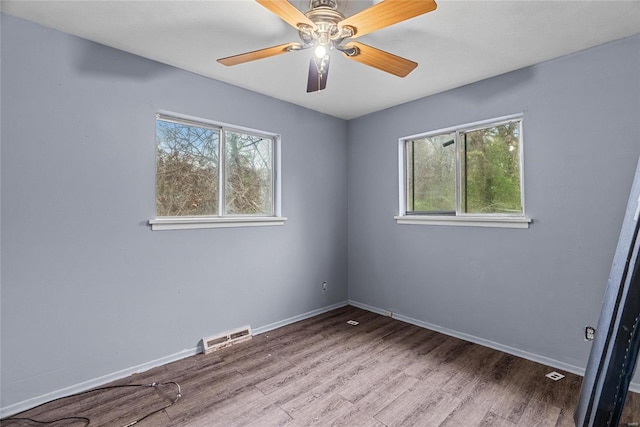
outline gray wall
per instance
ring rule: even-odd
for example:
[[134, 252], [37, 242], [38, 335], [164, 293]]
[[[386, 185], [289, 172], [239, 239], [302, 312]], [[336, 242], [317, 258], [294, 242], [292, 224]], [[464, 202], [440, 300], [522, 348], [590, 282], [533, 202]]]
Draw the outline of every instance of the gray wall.
[[[2, 407], [195, 347], [201, 337], [247, 324], [255, 328], [346, 300], [346, 122], [64, 34], [2, 14], [2, 229], [1, 374]], [[155, 112], [167, 110], [282, 134], [283, 214], [289, 218], [284, 226], [276, 227], [151, 232], [146, 223], [155, 213]], [[329, 291], [322, 293], [321, 281], [328, 281]]]
[[[349, 257], [349, 299], [395, 312], [416, 320], [583, 369], [587, 362], [590, 346], [583, 338], [584, 325], [596, 325], [640, 149], [640, 35], [443, 93], [350, 121], [348, 125]], [[524, 177], [526, 212], [535, 221], [527, 230], [408, 225], [397, 225], [392, 217], [398, 214], [398, 174], [397, 141], [399, 137], [520, 112], [524, 112]], [[635, 375], [636, 387], [640, 385], [640, 374]]]

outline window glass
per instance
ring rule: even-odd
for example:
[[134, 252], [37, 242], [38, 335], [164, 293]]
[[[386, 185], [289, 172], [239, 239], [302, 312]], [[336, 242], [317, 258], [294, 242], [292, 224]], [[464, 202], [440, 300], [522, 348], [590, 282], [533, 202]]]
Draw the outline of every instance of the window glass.
[[429, 214], [434, 215], [524, 215], [521, 178], [522, 152], [522, 118], [517, 119], [488, 122], [481, 126], [462, 126], [441, 132], [433, 132], [422, 137], [407, 139], [403, 142], [405, 192], [404, 197], [406, 214], [411, 215]]
[[272, 139], [259, 136], [250, 135], [237, 132], [225, 131], [225, 178], [226, 214], [252, 214], [269, 215], [273, 214], [272, 185], [272, 149], [273, 143]]
[[218, 215], [218, 175], [219, 131], [212, 129], [165, 121], [157, 120], [156, 125], [156, 140], [157, 144], [156, 163], [156, 216], [214, 215]]
[[407, 210], [412, 212], [455, 213], [456, 209], [456, 161], [454, 141], [455, 134], [445, 134], [421, 139], [406, 141], [407, 187], [411, 190], [407, 196]]
[[275, 182], [274, 169], [276, 136], [249, 133], [225, 127], [159, 115], [156, 121], [156, 217], [163, 217], [226, 217], [251, 215], [258, 216], [275, 216]]
[[513, 214], [522, 212], [522, 207], [520, 183], [519, 134], [519, 122], [511, 122], [504, 124], [471, 131], [463, 133], [465, 167], [463, 171], [465, 189], [463, 203], [463, 211], [470, 213], [490, 213]]

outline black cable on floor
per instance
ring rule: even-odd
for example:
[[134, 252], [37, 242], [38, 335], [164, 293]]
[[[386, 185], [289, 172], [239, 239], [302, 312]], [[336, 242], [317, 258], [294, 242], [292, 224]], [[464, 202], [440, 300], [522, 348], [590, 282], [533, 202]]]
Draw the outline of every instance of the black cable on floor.
[[85, 423], [83, 427], [87, 427], [90, 423], [90, 419], [85, 417], [66, 417], [53, 420], [49, 421], [43, 421], [30, 418], [26, 417], [9, 417], [2, 420], [3, 421], [27, 421], [32, 423], [41, 424], [51, 424], [56, 423], [62, 421], [73, 420], [77, 420], [82, 421]]
[[[161, 408], [149, 413], [142, 417], [121, 427], [130, 427], [174, 405], [181, 397], [181, 386], [176, 382], [170, 381], [168, 382], [145, 384], [117, 385], [96, 388], [71, 395], [58, 398], [48, 402], [43, 403], [32, 408], [29, 410], [32, 410], [57, 401], [71, 397], [76, 397], [91, 393], [119, 388], [142, 387], [156, 387], [172, 384], [177, 388], [176, 397], [170, 403]], [[61, 421], [74, 420], [85, 422], [84, 427], [90, 426], [90, 418], [73, 416], [71, 417], [65, 417], [47, 421], [38, 420], [26, 417], [9, 417], [2, 420], [3, 421], [26, 421], [38, 424], [53, 424]]]

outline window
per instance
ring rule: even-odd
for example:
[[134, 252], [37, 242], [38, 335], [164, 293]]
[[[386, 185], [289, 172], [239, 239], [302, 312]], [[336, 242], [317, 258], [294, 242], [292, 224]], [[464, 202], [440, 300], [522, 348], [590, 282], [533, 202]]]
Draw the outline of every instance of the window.
[[277, 135], [231, 128], [204, 121], [187, 119], [159, 114], [156, 119], [156, 219], [149, 221], [153, 229], [201, 228], [282, 224], [285, 218], [280, 217], [278, 169], [277, 159], [279, 139]]
[[513, 116], [446, 129], [400, 139], [401, 178], [400, 216], [396, 217], [399, 223], [422, 223], [462, 225], [526, 227], [531, 220], [525, 217], [522, 186], [522, 116]]

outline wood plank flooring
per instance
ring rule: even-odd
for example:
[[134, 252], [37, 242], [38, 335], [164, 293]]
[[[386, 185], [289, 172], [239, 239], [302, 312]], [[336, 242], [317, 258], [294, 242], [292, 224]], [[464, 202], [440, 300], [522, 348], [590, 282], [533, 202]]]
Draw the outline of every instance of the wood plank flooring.
[[[581, 377], [565, 372], [566, 378], [555, 382], [544, 377], [552, 368], [353, 307], [347, 306], [255, 337], [250, 341], [207, 355], [198, 355], [135, 375], [113, 384], [118, 385], [176, 381], [182, 386], [182, 397], [176, 404], [137, 424], [141, 426], [195, 427], [224, 426], [447, 426], [494, 426], [498, 427], [573, 426], [573, 415], [580, 389]], [[175, 395], [175, 388], [168, 385], [163, 387], [101, 391], [55, 401], [15, 416], [46, 420], [75, 416], [89, 417], [92, 426], [124, 426], [152, 411], [168, 404]], [[622, 425], [640, 421], [640, 395], [629, 394]], [[2, 420], [0, 425], [10, 427], [40, 425], [24, 421]], [[85, 424], [77, 420], [56, 422], [53, 427], [80, 426]], [[347, 319], [360, 322], [358, 326], [347, 325]]]

